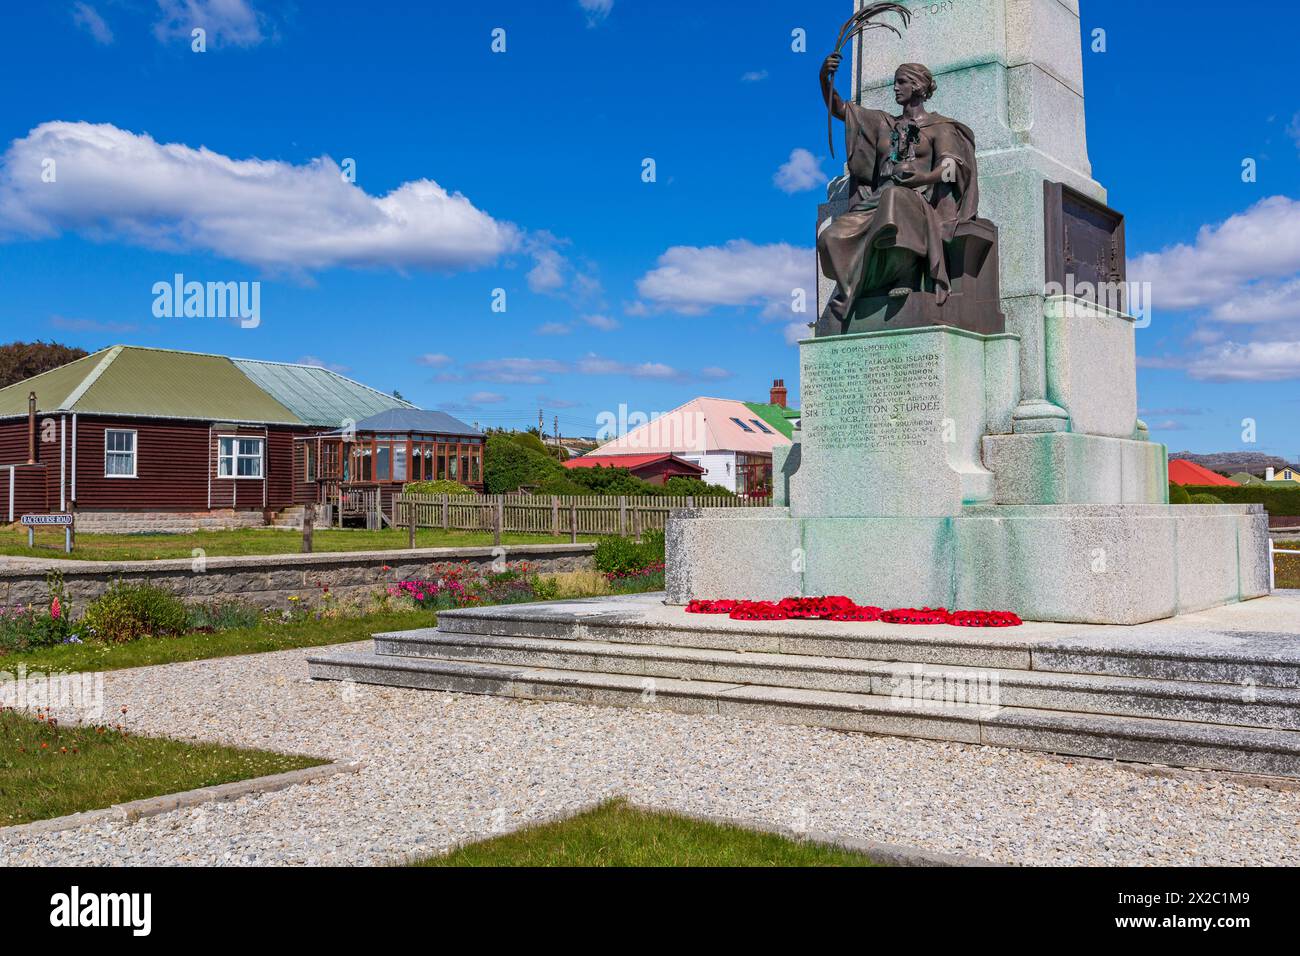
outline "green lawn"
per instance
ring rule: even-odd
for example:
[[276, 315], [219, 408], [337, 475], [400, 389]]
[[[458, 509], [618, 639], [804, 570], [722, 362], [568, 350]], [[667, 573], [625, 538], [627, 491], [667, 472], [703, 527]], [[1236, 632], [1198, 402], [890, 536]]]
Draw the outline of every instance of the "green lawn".
[[[169, 534], [126, 534], [80, 533], [76, 536], [76, 547], [70, 556], [63, 552], [63, 531], [37, 530], [35, 548], [27, 547], [27, 530], [12, 525], [0, 538], [0, 554], [31, 557], [113, 561], [176, 558], [190, 559], [194, 548], [201, 548], [208, 557], [295, 553], [301, 550], [302, 535], [298, 531], [263, 528]], [[404, 528], [373, 531], [333, 528], [314, 531], [314, 552], [343, 552], [405, 549], [408, 545], [408, 532]], [[492, 546], [492, 532], [446, 531], [438, 529], [419, 529], [415, 543], [420, 548]], [[569, 536], [508, 533], [501, 537], [505, 545], [569, 543]], [[579, 541], [594, 541], [591, 537], [580, 536]]]
[[175, 637], [148, 637], [123, 644], [86, 643], [79, 645], [59, 645], [0, 656], [0, 671], [15, 672], [19, 664], [25, 664], [28, 671], [65, 672], [103, 671], [142, 666], [366, 640], [377, 632], [435, 626], [437, 617], [428, 611], [404, 611], [343, 618], [297, 621], [290, 623], [262, 623], [257, 626], [210, 633], [196, 633]]
[[648, 813], [616, 800], [564, 821], [535, 827], [459, 848], [447, 855], [410, 862], [413, 866], [638, 867], [680, 867], [877, 866], [866, 856], [839, 848], [800, 842], [739, 827], [703, 822], [666, 813]]
[[116, 804], [328, 763], [321, 759], [131, 735], [117, 730], [84, 726], [60, 726], [9, 710], [0, 710], [0, 827], [111, 806]]

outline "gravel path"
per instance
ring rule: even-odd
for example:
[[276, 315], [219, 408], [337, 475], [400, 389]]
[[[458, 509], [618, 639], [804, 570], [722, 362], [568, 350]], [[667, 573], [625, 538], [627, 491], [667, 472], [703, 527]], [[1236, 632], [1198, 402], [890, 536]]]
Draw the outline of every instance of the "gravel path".
[[308, 681], [304, 650], [109, 672], [104, 679], [109, 714], [126, 704], [134, 731], [365, 761], [364, 771], [235, 802], [177, 811], [129, 824], [109, 823], [22, 839], [0, 835], [0, 864], [383, 864], [410, 854], [427, 854], [622, 794], [652, 806], [826, 832], [925, 850], [1020, 864], [1300, 864], [1300, 792], [1245, 786], [1203, 774], [1166, 778], [1002, 749], [861, 735], [759, 722]]

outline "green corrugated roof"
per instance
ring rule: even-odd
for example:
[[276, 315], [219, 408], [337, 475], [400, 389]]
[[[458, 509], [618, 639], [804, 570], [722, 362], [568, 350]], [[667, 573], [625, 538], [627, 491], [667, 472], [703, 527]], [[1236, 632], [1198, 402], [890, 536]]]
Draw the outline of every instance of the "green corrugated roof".
[[[303, 381], [331, 377], [348, 385], [316, 390], [326, 408], [318, 414], [298, 414], [233, 360], [225, 356], [129, 346], [115, 346], [0, 390], [0, 418], [26, 414], [28, 393], [35, 390], [40, 413], [71, 412], [207, 421], [270, 424], [337, 423], [340, 417], [361, 418], [387, 408], [407, 405], [389, 397], [387, 404], [376, 404], [378, 393], [322, 369], [299, 366], [278, 366], [296, 370]], [[338, 415], [342, 395], [358, 394], [348, 414]], [[307, 388], [302, 393], [304, 400], [313, 393]], [[285, 372], [282, 377], [290, 381], [295, 376]]]
[[767, 424], [775, 428], [783, 435], [788, 438], [793, 438], [794, 431], [793, 426], [794, 420], [799, 418], [799, 410], [773, 404], [755, 403], [745, 402], [746, 407], [763, 419]]
[[329, 370], [319, 367], [232, 358], [233, 363], [258, 385], [290, 410], [306, 423], [337, 428], [348, 418], [354, 422], [390, 409], [413, 409], [414, 405], [361, 384]]

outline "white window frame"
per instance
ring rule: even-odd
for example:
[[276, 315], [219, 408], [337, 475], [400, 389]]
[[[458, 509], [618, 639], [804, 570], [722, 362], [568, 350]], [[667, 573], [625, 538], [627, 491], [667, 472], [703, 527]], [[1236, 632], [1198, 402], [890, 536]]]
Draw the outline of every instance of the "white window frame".
[[[262, 481], [265, 476], [265, 455], [266, 439], [262, 436], [218, 435], [217, 478], [223, 480], [247, 480]], [[240, 460], [258, 460], [258, 475], [240, 475], [238, 464]], [[238, 443], [243, 441], [258, 442], [259, 450], [256, 456], [240, 453]], [[222, 469], [223, 461], [230, 461], [231, 473], [223, 474]], [[229, 454], [224, 451], [227, 442], [231, 443], [231, 450]]]
[[[135, 479], [138, 475], [138, 433], [136, 429], [106, 428], [104, 434], [104, 478], [109, 479]], [[127, 455], [127, 452], [109, 448], [109, 437], [113, 434], [131, 434], [131, 474], [110, 474], [108, 467], [109, 455]]]

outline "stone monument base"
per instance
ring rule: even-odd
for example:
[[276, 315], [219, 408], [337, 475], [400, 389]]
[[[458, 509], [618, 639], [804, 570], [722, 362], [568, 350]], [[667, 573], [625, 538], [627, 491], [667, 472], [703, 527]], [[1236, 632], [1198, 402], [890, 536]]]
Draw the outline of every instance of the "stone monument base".
[[668, 603], [683, 604], [694, 598], [776, 600], [789, 596], [844, 595], [859, 603], [887, 607], [945, 607], [950, 609], [1011, 611], [1030, 621], [1134, 625], [1264, 596], [1269, 593], [1267, 517], [1260, 505], [1184, 506], [1133, 504], [1121, 505], [970, 506], [954, 517], [794, 517], [788, 508], [675, 510], [667, 531]]

